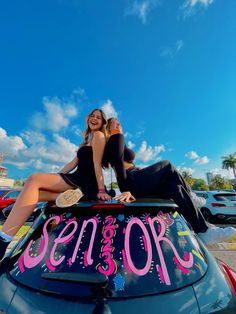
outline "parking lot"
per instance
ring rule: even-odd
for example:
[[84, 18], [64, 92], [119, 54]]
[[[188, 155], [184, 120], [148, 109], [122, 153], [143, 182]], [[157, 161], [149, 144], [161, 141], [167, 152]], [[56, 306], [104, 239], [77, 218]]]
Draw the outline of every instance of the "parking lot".
[[[236, 270], [236, 239], [234, 239], [229, 243], [219, 243], [216, 245], [212, 246], [209, 248], [208, 248], [214, 256], [224, 261], [225, 262], [235, 270]], [[217, 225], [223, 227], [225, 227], [230, 225], [226, 225], [220, 224], [222, 225]], [[229, 226], [235, 227], [236, 227], [236, 224], [232, 224]]]

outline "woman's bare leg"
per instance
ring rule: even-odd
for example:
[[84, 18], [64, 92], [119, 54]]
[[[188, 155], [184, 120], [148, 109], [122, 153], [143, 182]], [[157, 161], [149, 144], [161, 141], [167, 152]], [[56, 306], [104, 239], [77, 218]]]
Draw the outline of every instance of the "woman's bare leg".
[[25, 222], [34, 210], [35, 206], [39, 199], [40, 188], [42, 190], [59, 193], [63, 192], [70, 188], [71, 188], [61, 177], [60, 175], [56, 174], [37, 173], [30, 176], [27, 180], [22, 191], [18, 197], [7, 219], [3, 225], [2, 231], [6, 234], [10, 236], [14, 236], [20, 228]]
[[61, 193], [57, 192], [53, 192], [44, 190], [40, 190], [39, 193], [38, 203], [39, 202], [46, 202], [55, 201], [58, 196]]

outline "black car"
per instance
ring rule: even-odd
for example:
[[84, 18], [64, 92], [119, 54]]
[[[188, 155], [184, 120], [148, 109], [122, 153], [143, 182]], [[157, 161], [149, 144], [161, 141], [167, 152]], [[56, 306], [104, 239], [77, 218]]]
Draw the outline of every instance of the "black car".
[[136, 313], [156, 313], [160, 314], [173, 313], [187, 314], [192, 313], [236, 313], [236, 273], [224, 263], [215, 260], [202, 243], [190, 229], [183, 217], [176, 212], [176, 205], [168, 200], [144, 199], [129, 203], [82, 202], [70, 208], [62, 209], [48, 205], [34, 223], [29, 233], [16, 245], [2, 262], [0, 268], [0, 313], [18, 314], [27, 313], [45, 314], [56, 313]]

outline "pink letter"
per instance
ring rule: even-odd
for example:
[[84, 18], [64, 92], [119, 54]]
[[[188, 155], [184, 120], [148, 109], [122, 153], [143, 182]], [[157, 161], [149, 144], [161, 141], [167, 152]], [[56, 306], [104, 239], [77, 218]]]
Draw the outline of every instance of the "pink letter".
[[48, 244], [48, 236], [47, 229], [46, 229], [48, 225], [51, 221], [55, 220], [57, 225], [60, 221], [60, 217], [58, 216], [53, 216], [45, 222], [43, 229], [43, 239], [40, 241], [44, 241], [44, 245], [43, 248], [38, 256], [34, 257], [31, 257], [30, 254], [30, 249], [33, 242], [33, 240], [30, 241], [24, 253], [23, 257], [24, 265], [28, 268], [32, 268], [39, 264], [42, 259], [43, 259], [45, 254], [47, 250]]
[[[165, 232], [166, 230], [164, 221], [159, 217], [157, 216], [152, 219], [148, 217], [148, 223], [149, 223], [156, 246], [159, 255], [161, 266], [161, 270], [163, 275], [164, 281], [167, 285], [171, 285], [169, 276], [162, 250], [160, 245], [160, 241], [164, 241], [167, 242], [172, 249], [176, 257], [180, 264], [181, 265], [187, 268], [188, 268], [192, 267], [193, 263], [193, 256], [191, 252], [189, 255], [189, 260], [187, 261], [181, 259], [176, 249], [173, 244], [168, 238], [164, 237]], [[160, 225], [160, 232], [158, 236], [157, 237], [156, 231], [154, 225], [155, 222], [158, 222]], [[157, 271], [158, 269], [158, 264], [157, 266]]]
[[79, 237], [74, 250], [72, 257], [72, 262], [73, 264], [75, 260], [78, 252], [78, 250], [80, 246], [83, 234], [86, 227], [89, 223], [91, 223], [93, 224], [93, 228], [92, 233], [88, 250], [87, 257], [87, 261], [88, 265], [91, 265], [93, 263], [93, 259], [91, 257], [92, 250], [94, 242], [96, 230], [97, 230], [97, 222], [93, 217], [92, 219], [86, 220], [84, 221], [80, 231]]
[[[145, 227], [141, 220], [137, 218], [132, 218], [127, 225], [126, 231], [125, 234], [125, 251], [128, 265], [131, 270], [132, 271], [136, 274], [140, 276], [144, 276], [149, 270], [151, 266], [152, 256], [152, 252], [151, 241], [148, 232]], [[130, 251], [130, 235], [131, 229], [134, 224], [136, 224], [142, 229], [144, 236], [146, 240], [147, 254], [147, 261], [145, 267], [142, 269], [138, 269], [135, 267], [131, 258]]]
[[[58, 237], [54, 240], [54, 244], [50, 254], [50, 261], [53, 266], [57, 266], [60, 264], [61, 264], [65, 257], [65, 255], [64, 255], [59, 259], [56, 261], [54, 257], [57, 246], [60, 243], [68, 243], [71, 239], [76, 230], [77, 230], [78, 224], [76, 221], [72, 221], [66, 225], [60, 233]], [[69, 226], [73, 224], [74, 225], [73, 230], [67, 235], [63, 237], [62, 236], [66, 231], [69, 227]]]

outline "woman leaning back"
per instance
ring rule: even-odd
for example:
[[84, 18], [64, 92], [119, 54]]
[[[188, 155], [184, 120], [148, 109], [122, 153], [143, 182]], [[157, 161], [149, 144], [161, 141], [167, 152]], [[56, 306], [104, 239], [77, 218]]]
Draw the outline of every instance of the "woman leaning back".
[[[57, 199], [64, 202], [63, 208], [67, 201], [71, 195], [71, 188], [76, 189], [75, 194], [71, 197], [77, 196], [77, 200], [84, 195], [86, 199], [91, 199], [110, 200], [111, 198], [106, 192], [102, 170], [102, 158], [106, 141], [106, 128], [107, 120], [103, 111], [99, 109], [95, 109], [87, 116], [86, 123], [86, 130], [84, 131], [83, 142], [80, 146], [75, 157], [69, 163], [65, 165], [59, 173], [36, 173], [31, 175], [26, 181], [23, 189], [17, 199], [12, 210], [4, 224], [0, 234], [0, 261], [3, 257], [8, 245], [11, 241], [13, 237], [28, 218], [34, 210], [35, 206], [38, 201], [54, 201]], [[75, 172], [70, 172], [76, 168]], [[73, 205], [68, 203], [68, 206]]]
[[107, 129], [109, 138], [107, 142], [104, 154], [104, 164], [110, 163], [115, 172], [120, 190], [122, 194], [115, 198], [119, 201], [130, 201], [135, 200], [135, 197], [143, 197], [151, 195], [157, 197], [173, 199], [179, 208], [179, 212], [182, 214], [205, 244], [210, 245], [223, 241], [227, 241], [236, 235], [236, 229], [230, 227], [224, 228], [220, 228], [206, 222], [200, 211], [191, 198], [191, 190], [181, 175], [173, 165], [169, 161], [164, 160], [142, 169], [135, 167], [134, 162], [135, 155], [133, 151], [126, 146], [124, 140], [120, 123], [115, 117], [108, 119]]

